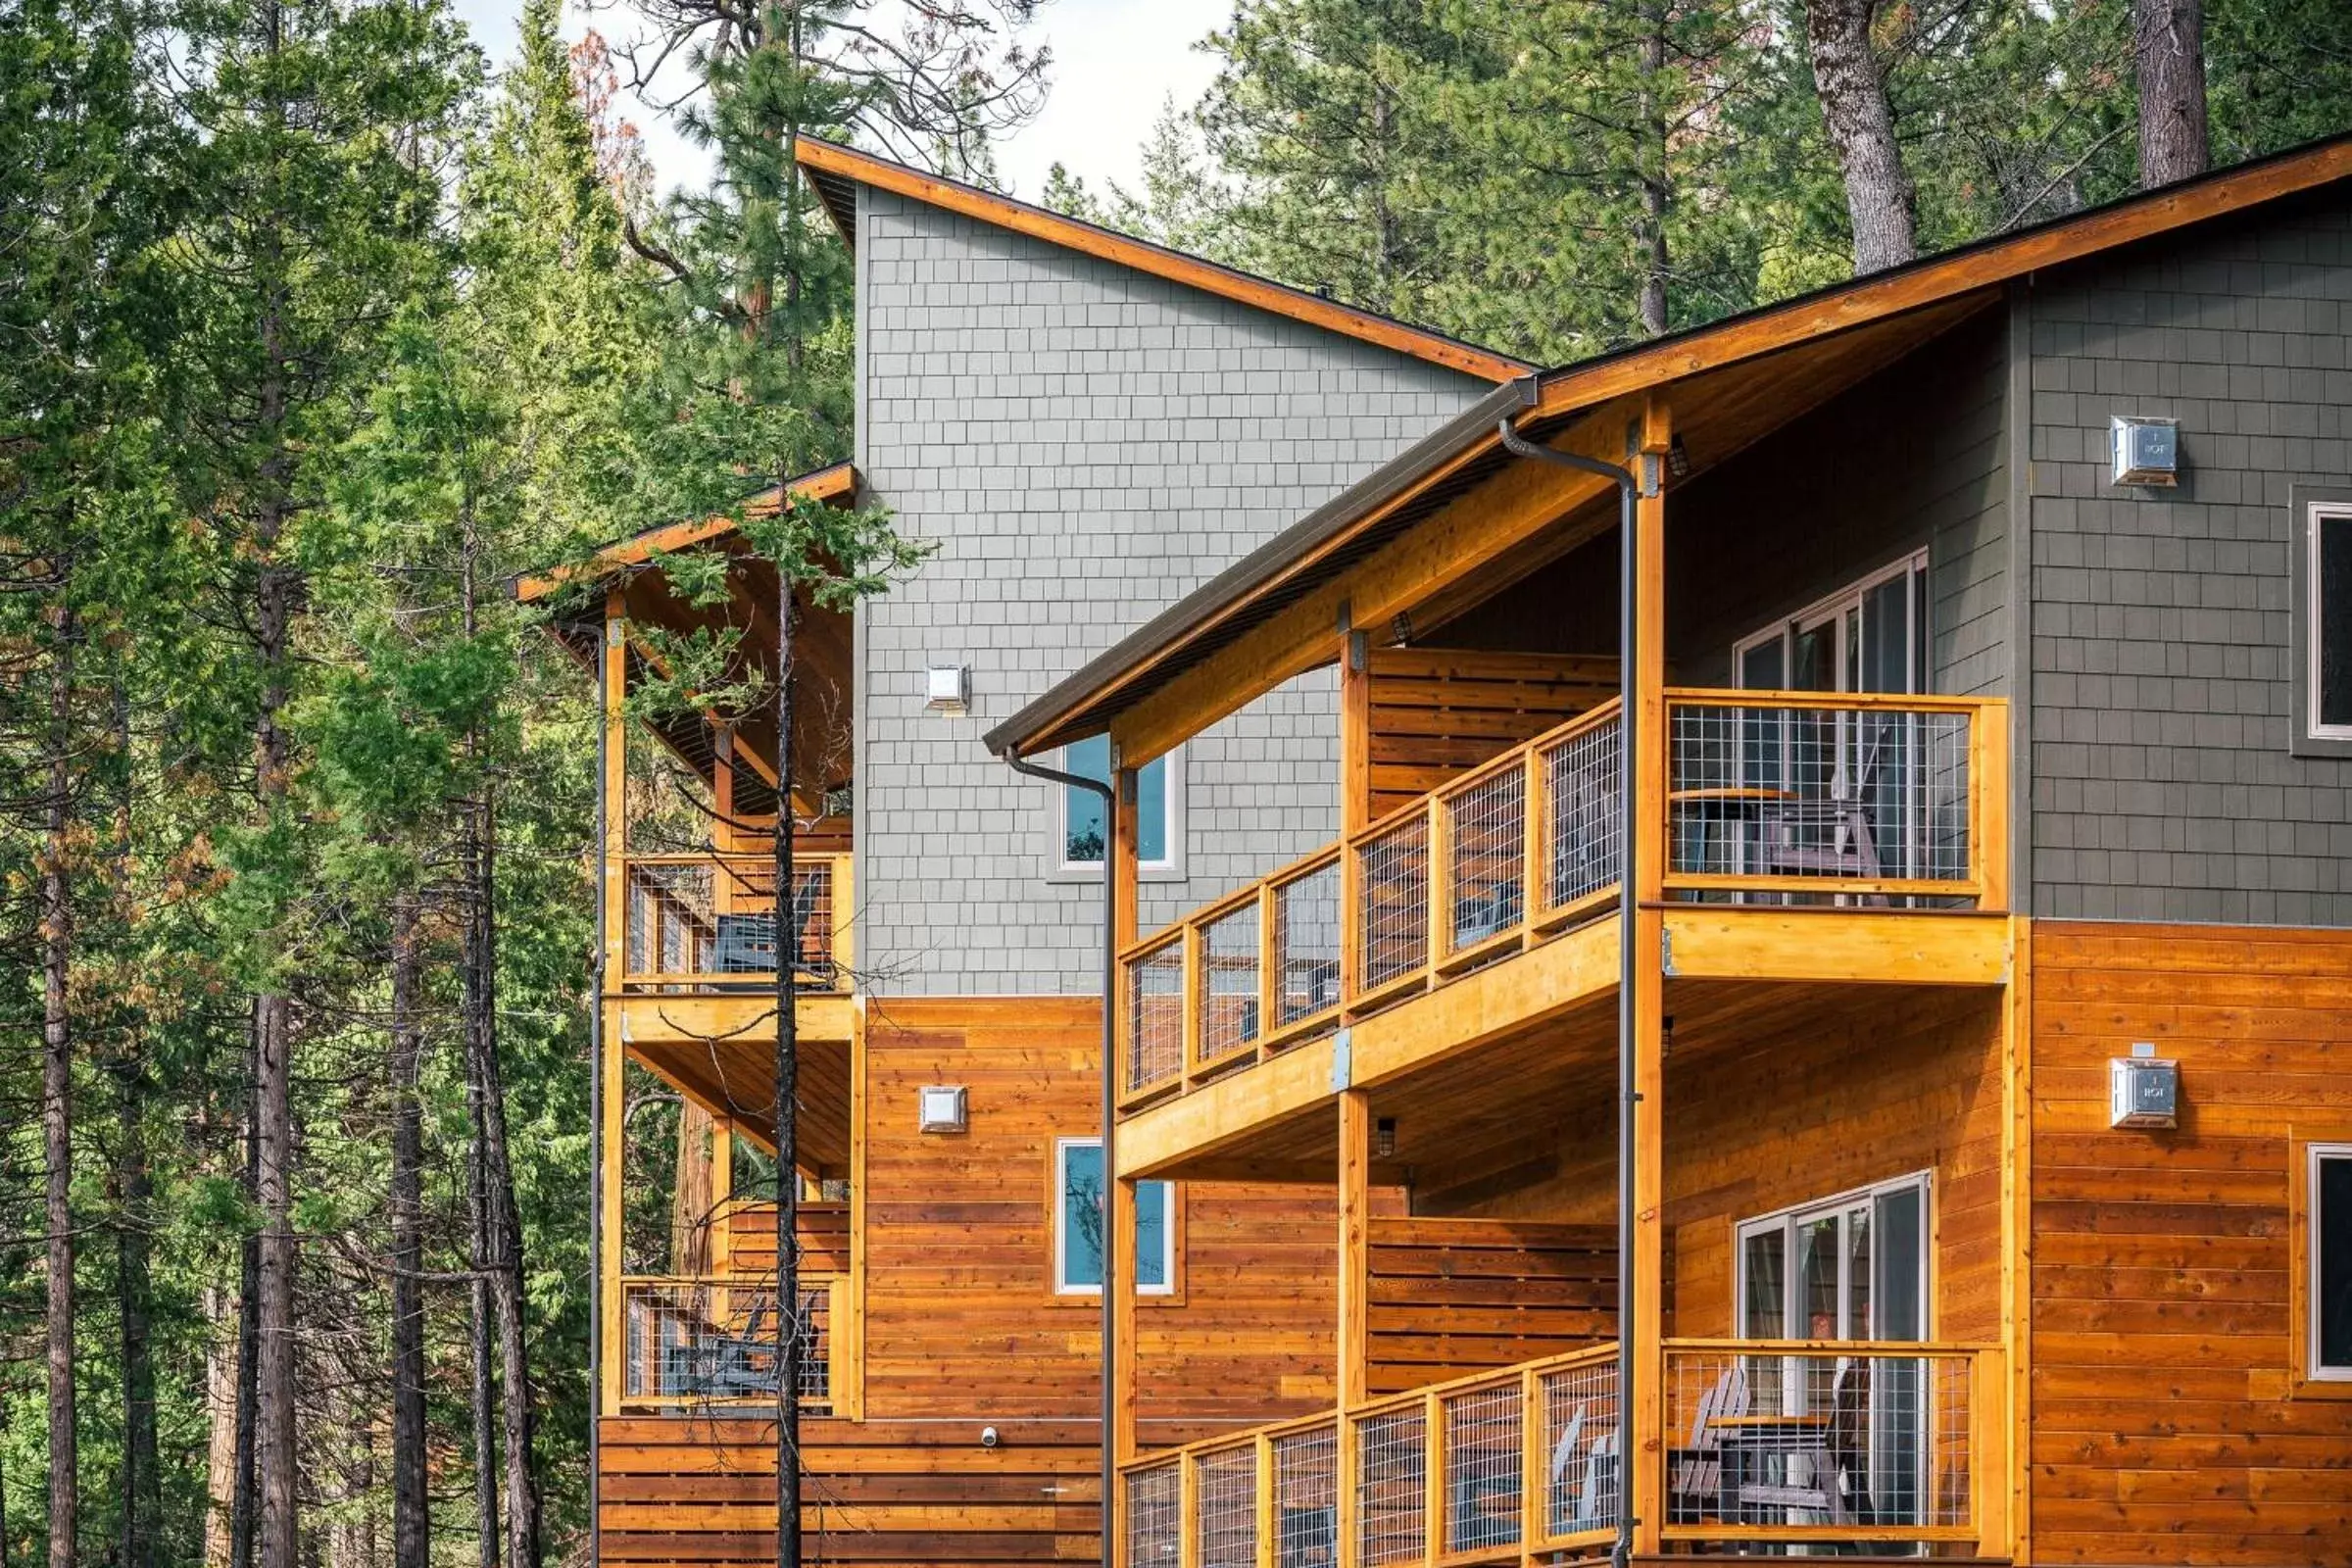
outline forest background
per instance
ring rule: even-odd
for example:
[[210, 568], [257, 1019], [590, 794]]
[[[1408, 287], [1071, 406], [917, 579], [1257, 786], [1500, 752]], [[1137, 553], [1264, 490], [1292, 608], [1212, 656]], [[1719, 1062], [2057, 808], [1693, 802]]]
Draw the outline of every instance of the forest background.
[[[633, 0], [609, 30], [566, 48], [548, 0], [486, 59], [439, 0], [0, 0], [0, 1567], [363, 1568], [585, 1560], [596, 721], [591, 686], [506, 592], [512, 579], [666, 518], [713, 514], [850, 450], [847, 255], [791, 171], [794, 137], [823, 134], [992, 184], [991, 141], [1032, 115], [1054, 74], [1027, 0]], [[1133, 189], [1054, 178], [1050, 206], [1548, 364], [1585, 356], [2352, 126], [2352, 9], [2334, 0], [1245, 0], [1202, 44], [1219, 70], [1203, 99], [1161, 116]], [[617, 96], [664, 60], [685, 90], [662, 109], [711, 149], [710, 185], [660, 196]], [[627, 1116], [655, 1195], [684, 1117], [655, 1083], [631, 1079]], [[920, 543], [866, 534], [875, 589], [919, 564]], [[842, 542], [771, 529], [783, 553]]]

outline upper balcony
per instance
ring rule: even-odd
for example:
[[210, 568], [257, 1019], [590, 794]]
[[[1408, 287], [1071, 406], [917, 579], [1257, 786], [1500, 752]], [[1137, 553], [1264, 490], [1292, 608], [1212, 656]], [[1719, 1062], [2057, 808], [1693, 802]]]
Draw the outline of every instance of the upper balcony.
[[[1294, 1112], [1344, 1083], [1360, 1085], [1614, 996], [1623, 838], [1623, 724], [1613, 700], [1505, 752], [1336, 843], [1128, 947], [1119, 959], [1120, 1102], [1129, 1113], [1216, 1090], [1224, 1103], [1197, 1116], [1153, 1113], [1121, 1167], [1138, 1173]], [[2001, 699], [1676, 689], [1665, 692], [1663, 793], [1644, 807], [1662, 818], [1665, 964], [1678, 981], [1985, 983], [2006, 963], [2006, 911], [2007, 719]], [[1347, 1027], [1348, 1060], [1335, 1068], [1332, 1036]]]

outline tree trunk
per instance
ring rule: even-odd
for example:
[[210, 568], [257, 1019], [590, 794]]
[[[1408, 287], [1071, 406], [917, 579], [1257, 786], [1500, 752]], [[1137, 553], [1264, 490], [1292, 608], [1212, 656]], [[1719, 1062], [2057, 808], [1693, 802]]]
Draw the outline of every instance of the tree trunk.
[[[258, 1436], [259, 1422], [260, 1238], [257, 1232], [242, 1237], [237, 1323], [235, 1409], [233, 1420], [233, 1479], [230, 1517], [230, 1568], [254, 1568], [259, 1513]], [[249, 1105], [246, 1129], [244, 1184], [248, 1198], [259, 1200], [259, 1130]]]
[[[259, 995], [253, 1011], [258, 1197], [264, 1222], [258, 1271], [255, 1452], [258, 1477], [258, 1559], [260, 1568], [300, 1568], [296, 1467], [296, 1332], [294, 1301], [297, 1253], [291, 1214], [294, 1150], [291, 1102], [291, 1008], [289, 997], [270, 985]], [[290, 504], [293, 464], [287, 406], [291, 350], [286, 339], [286, 265], [274, 213], [259, 224], [261, 379], [256, 404], [265, 456], [258, 478], [254, 543], [260, 564], [255, 605], [255, 650], [264, 680], [255, 739], [257, 794], [265, 822], [282, 808], [287, 788], [288, 743], [279, 721], [288, 694], [290, 637], [300, 594], [299, 572], [277, 558]], [[263, 10], [266, 53], [273, 60], [282, 52], [283, 10], [277, 0], [266, 0]]]
[[1670, 195], [1667, 171], [1668, 133], [1662, 77], [1665, 64], [1667, 17], [1664, 0], [1651, 0], [1645, 9], [1641, 60], [1645, 164], [1642, 173], [1643, 199], [1643, 278], [1640, 308], [1642, 330], [1651, 337], [1663, 335], [1668, 328], [1668, 250], [1666, 219]]
[[424, 1316], [422, 1294], [422, 1137], [418, 1080], [421, 1046], [419, 1011], [420, 956], [415, 900], [405, 895], [397, 900], [392, 912], [391, 1045], [390, 1073], [394, 1111], [390, 1191], [392, 1352], [394, 1568], [429, 1568], [430, 1512], [427, 1486]]
[[68, 987], [74, 933], [69, 864], [73, 851], [72, 698], [76, 618], [69, 607], [53, 612], [45, 845], [41, 859], [42, 957], [44, 999], [42, 1117], [46, 1177], [46, 1361], [49, 1413], [48, 1561], [50, 1568], [74, 1568], [76, 1543], [77, 1475], [75, 1379], [75, 1242], [72, 1199], [73, 1031]]
[[134, 1059], [121, 1064], [116, 1186], [120, 1208], [117, 1236], [118, 1311], [122, 1391], [119, 1568], [156, 1568], [161, 1513], [161, 1483], [151, 1329], [152, 1294], [149, 1230], [152, 1184], [144, 1139], [145, 1079]]
[[671, 1224], [670, 1270], [678, 1276], [692, 1278], [709, 1274], [712, 1265], [712, 1229], [714, 1222], [714, 1170], [711, 1144], [715, 1118], [698, 1102], [690, 1099], [681, 1102], [675, 1159]]
[[230, 1316], [229, 1294], [217, 1284], [207, 1284], [202, 1295], [205, 1321], [213, 1327], [206, 1348], [206, 1401], [208, 1414], [207, 1497], [203, 1559], [204, 1568], [232, 1568], [232, 1517], [237, 1497], [237, 1437], [240, 1377], [236, 1338], [220, 1336], [218, 1326]]
[[1841, 168], [1854, 238], [1854, 273], [1860, 275], [1910, 262], [1916, 254], [1914, 190], [1903, 165], [1884, 77], [1869, 34], [1875, 0], [1808, 0], [1808, 29], [1814, 73], [1830, 140]]
[[776, 1456], [778, 1519], [776, 1546], [778, 1568], [801, 1568], [802, 1552], [798, 1389], [801, 1381], [802, 1323], [797, 1227], [797, 960], [801, 935], [792, 923], [795, 822], [791, 795], [795, 603], [790, 563], [777, 562], [777, 808], [772, 875], [776, 904], [774, 1087], [771, 1108], [775, 1141], [778, 1369]]
[[2138, 114], [2140, 183], [2150, 189], [2188, 178], [2207, 172], [2210, 161], [2201, 0], [2132, 0]]
[[[501, 1547], [497, 1440], [493, 1428], [496, 1411], [496, 1393], [492, 1363], [491, 1244], [480, 1084], [470, 1083], [468, 1099], [473, 1137], [468, 1158], [470, 1235], [469, 1336], [472, 1421], [477, 1513], [477, 1560], [480, 1568], [500, 1568]], [[468, 1051], [468, 1079], [473, 1079], [471, 1054]]]
[[[535, 1422], [524, 1322], [522, 1236], [514, 1191], [497, 1030], [496, 847], [495, 787], [478, 732], [467, 733], [466, 749], [473, 772], [473, 799], [466, 805], [466, 890], [463, 1005], [470, 1073], [477, 1087], [478, 1132], [485, 1191], [485, 1239], [489, 1246], [491, 1288], [497, 1310], [503, 1411], [508, 1568], [540, 1568], [542, 1553], [539, 1506], [533, 1456]], [[470, 502], [461, 516], [463, 553], [461, 584], [463, 626], [468, 639], [478, 632], [478, 577], [480, 539]]]

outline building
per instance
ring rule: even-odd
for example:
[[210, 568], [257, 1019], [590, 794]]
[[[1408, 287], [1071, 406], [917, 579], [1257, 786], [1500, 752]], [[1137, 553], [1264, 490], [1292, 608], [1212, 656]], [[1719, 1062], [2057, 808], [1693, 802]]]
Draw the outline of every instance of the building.
[[[2352, 1011], [2352, 140], [2342, 138], [1594, 360], [1539, 373], [1329, 307], [830, 148], [808, 161], [859, 254], [860, 430], [857, 468], [805, 481], [882, 495], [944, 560], [836, 632], [858, 795], [831, 921], [799, 921], [811, 980], [829, 976], [817, 932], [855, 931], [858, 995], [808, 994], [801, 1016], [838, 1012], [838, 1154], [851, 1177], [822, 1428], [808, 1443], [827, 1555], [914, 1562], [1094, 1554], [1092, 1320], [1051, 1317], [1080, 1225], [1056, 1222], [1097, 1090], [1095, 923], [1071, 846], [1109, 856], [1118, 943], [1108, 1218], [1077, 1251], [1111, 1292], [1115, 1555], [1133, 1568], [1367, 1568], [1758, 1550], [2060, 1562], [2317, 1563], [2352, 1553], [2352, 1109], [2335, 1034]], [[639, 1410], [623, 1386], [603, 1418], [603, 1549], [616, 1560], [755, 1559], [765, 1546], [750, 1438], [710, 1409]], [[651, 920], [612, 922], [607, 1039], [711, 1102], [725, 994], [677, 996]], [[1115, 832], [986, 756], [1091, 760], [1117, 780]], [[914, 1131], [924, 1085], [969, 1091], [967, 1134]], [[615, 619], [671, 615], [643, 572], [615, 577]], [[970, 714], [921, 712], [933, 665], [964, 671]], [[732, 1309], [707, 1298], [674, 1310], [690, 1339]], [[637, 655], [592, 624], [611, 686]], [[608, 1309], [607, 1349], [641, 1333], [624, 1300]], [[969, 1428], [999, 1406], [1001, 1447], [979, 1449]], [[608, 908], [635, 866], [612, 842]]]

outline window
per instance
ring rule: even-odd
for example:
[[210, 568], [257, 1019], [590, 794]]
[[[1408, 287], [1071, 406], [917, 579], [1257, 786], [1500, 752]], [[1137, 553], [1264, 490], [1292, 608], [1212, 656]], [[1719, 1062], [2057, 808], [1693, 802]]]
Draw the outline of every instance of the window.
[[1788, 621], [1745, 638], [1735, 647], [1735, 674], [1741, 689], [1918, 694], [1928, 691], [1927, 553], [1921, 552], [1805, 609]]
[[1915, 1341], [1927, 1336], [1927, 1174], [1922, 1172], [1747, 1221], [1739, 1226], [1739, 1328], [1745, 1339]]
[[[1174, 753], [1155, 759], [1137, 772], [1138, 870], [1147, 877], [1165, 880], [1181, 875], [1179, 852], [1182, 840], [1181, 770]], [[1103, 801], [1091, 791], [1064, 785], [1057, 792], [1053, 863], [1057, 873], [1099, 874], [1106, 849], [1106, 820]], [[1064, 771], [1108, 783], [1110, 777], [1108, 737], [1097, 736], [1064, 748], [1061, 764]]]
[[2304, 1180], [2307, 1314], [2305, 1356], [2306, 1375], [2312, 1380], [2352, 1383], [2352, 1143], [2314, 1143], [2306, 1146]]
[[[1057, 1295], [1099, 1295], [1103, 1281], [1103, 1225], [1107, 1207], [1102, 1148], [1099, 1139], [1058, 1139], [1055, 1148], [1054, 1289]], [[1172, 1186], [1164, 1182], [1137, 1183], [1133, 1249], [1139, 1294], [1165, 1295], [1173, 1290], [1175, 1248]]]
[[2302, 739], [2352, 744], [2352, 500], [2304, 500], [2304, 524], [2299, 573], [2302, 589], [2297, 607], [2298, 658]]

